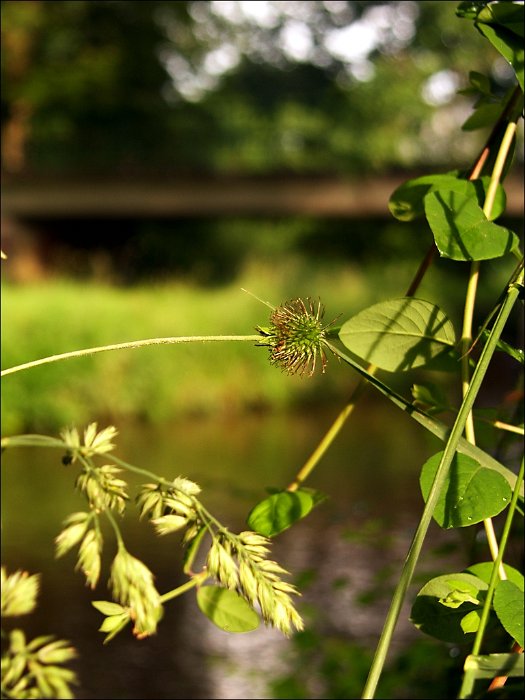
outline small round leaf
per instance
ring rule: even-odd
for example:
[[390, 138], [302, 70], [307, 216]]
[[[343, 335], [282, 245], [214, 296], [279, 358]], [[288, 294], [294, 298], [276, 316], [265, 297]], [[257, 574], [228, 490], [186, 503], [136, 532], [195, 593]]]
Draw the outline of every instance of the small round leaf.
[[256, 505], [248, 515], [247, 524], [253, 530], [268, 537], [274, 536], [290, 527], [293, 523], [307, 515], [314, 505], [314, 499], [310, 493], [302, 490], [292, 491], [284, 491], [273, 494]]
[[233, 633], [242, 633], [255, 630], [259, 625], [260, 619], [254, 609], [239, 594], [232, 590], [213, 585], [199, 587], [196, 595], [199, 608], [216, 626], [225, 631]]

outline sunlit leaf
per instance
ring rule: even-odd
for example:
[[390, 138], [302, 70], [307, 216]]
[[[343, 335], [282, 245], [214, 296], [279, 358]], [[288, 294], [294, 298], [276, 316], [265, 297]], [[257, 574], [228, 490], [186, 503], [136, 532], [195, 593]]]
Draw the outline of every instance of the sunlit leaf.
[[314, 498], [308, 491], [300, 489], [294, 492], [288, 491], [283, 491], [273, 494], [256, 505], [248, 515], [247, 524], [253, 530], [268, 537], [274, 536], [290, 527], [293, 523], [307, 515], [314, 505]]
[[[481, 466], [477, 461], [463, 454], [456, 453], [453, 459], [441, 493], [436, 505], [433, 516], [440, 526], [446, 528], [465, 527], [497, 515], [509, 504], [512, 493], [508, 481], [499, 473]], [[420, 477], [421, 490], [425, 501], [428, 496], [443, 453], [439, 452], [431, 457], [423, 466]]]
[[384, 370], [391, 371], [401, 371], [425, 365], [445, 350], [449, 350], [455, 346], [455, 336], [453, 326], [444, 313], [435, 305], [427, 301], [410, 297], [405, 297], [381, 302], [358, 313], [343, 324], [339, 333], [342, 343], [354, 354]]
[[[479, 562], [468, 567], [465, 572], [472, 574], [489, 584], [494, 564], [491, 560], [490, 562]], [[524, 577], [522, 573], [513, 567], [507, 564], [503, 564], [504, 570], [508, 580], [512, 582], [523, 591], [524, 589]]]
[[429, 192], [424, 199], [426, 217], [432, 231], [437, 248], [442, 256], [460, 261], [486, 260], [503, 256], [518, 247], [519, 240], [515, 233], [488, 220], [476, 199], [470, 196], [449, 189]]
[[493, 604], [496, 614], [502, 625], [511, 637], [516, 640], [522, 648], [524, 645], [524, 607], [523, 586], [521, 589], [514, 583], [508, 580], [500, 580], [495, 591]]
[[254, 609], [235, 591], [217, 586], [200, 586], [196, 595], [199, 608], [214, 624], [223, 630], [234, 633], [242, 633], [255, 630], [259, 625], [260, 619]]
[[[484, 591], [488, 588], [487, 584], [471, 574], [459, 573], [438, 576], [428, 581], [419, 592], [413, 605], [410, 618], [411, 622], [424, 633], [446, 642], [462, 643], [469, 639], [468, 635], [472, 635], [473, 619], [471, 613], [477, 611], [480, 605]], [[442, 601], [449, 600], [454, 593], [467, 590], [472, 599], [466, 600], [456, 607], [446, 606]], [[462, 624], [468, 631], [464, 631]]]

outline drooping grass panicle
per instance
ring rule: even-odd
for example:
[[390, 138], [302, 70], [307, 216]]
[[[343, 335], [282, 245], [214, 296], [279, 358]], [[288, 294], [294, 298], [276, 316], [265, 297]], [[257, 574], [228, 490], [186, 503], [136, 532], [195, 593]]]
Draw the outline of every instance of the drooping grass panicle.
[[78, 682], [75, 672], [62, 666], [78, 657], [77, 653], [67, 640], [56, 639], [52, 636], [43, 636], [35, 638], [28, 642], [23, 631], [18, 628], [10, 632], [6, 640], [6, 648], [2, 656], [2, 697], [24, 700], [35, 698], [54, 698], [65, 700], [75, 697], [70, 686]]
[[125, 511], [126, 503], [129, 498], [127, 491], [128, 486], [126, 482], [116, 476], [123, 471], [116, 466], [108, 464], [100, 467], [95, 467], [91, 464], [85, 466], [84, 470], [79, 474], [76, 484], [80, 491], [84, 493], [89, 502], [91, 508], [99, 512], [104, 511], [106, 508], [114, 510], [121, 514]]
[[20, 570], [8, 575], [6, 569], [3, 565], [1, 568], [1, 611], [2, 617], [7, 616], [16, 616], [31, 613], [35, 607], [40, 584], [40, 577], [38, 574], [30, 575], [28, 572]]
[[199, 523], [198, 510], [195, 496], [200, 493], [200, 487], [195, 483], [179, 475], [169, 485], [160, 482], [156, 484], [147, 483], [142, 486], [137, 497], [137, 504], [140, 510], [140, 517], [148, 516], [155, 527], [158, 534], [162, 535], [177, 531], [185, 527]]
[[66, 428], [61, 431], [60, 435], [67, 447], [68, 453], [67, 458], [67, 463], [73, 463], [80, 456], [89, 457], [95, 455], [103, 455], [113, 450], [115, 446], [112, 441], [118, 433], [117, 429], [113, 426], [109, 426], [97, 432], [97, 422], [92, 422], [85, 428], [82, 442], [77, 428]]
[[227, 531], [222, 531], [213, 540], [206, 563], [209, 574], [217, 578], [220, 584], [231, 589], [235, 589], [253, 606], [258, 605], [264, 622], [275, 627], [288, 637], [294, 629], [303, 630], [303, 622], [295, 608], [290, 596], [299, 594], [295, 586], [281, 580], [280, 576], [290, 573], [276, 562], [266, 558], [269, 551], [269, 539], [255, 532], [247, 531], [235, 535]]
[[122, 605], [129, 609], [130, 616], [134, 624], [133, 633], [140, 639], [156, 633], [157, 625], [162, 615], [162, 606], [159, 594], [154, 584], [154, 576], [148, 567], [141, 561], [130, 554], [124, 547], [120, 546], [111, 566], [110, 585], [114, 598]]

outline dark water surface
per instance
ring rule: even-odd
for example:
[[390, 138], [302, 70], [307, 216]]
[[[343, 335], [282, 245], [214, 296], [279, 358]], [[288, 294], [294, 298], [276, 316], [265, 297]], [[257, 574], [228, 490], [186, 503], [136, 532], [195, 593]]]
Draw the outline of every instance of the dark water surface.
[[[10, 572], [18, 568], [43, 574], [38, 611], [15, 621], [31, 636], [51, 633], [71, 641], [78, 651], [79, 698], [188, 698], [272, 698], [266, 680], [285, 670], [291, 643], [279, 633], [263, 626], [250, 634], [232, 635], [219, 630], [198, 611], [193, 590], [168, 603], [156, 637], [141, 641], [134, 640], [128, 628], [103, 647], [103, 634], [97, 631], [102, 618], [89, 601], [107, 598], [108, 565], [116, 549], [110, 528], [105, 531], [105, 567], [97, 590], [90, 591], [75, 568], [76, 550], [55, 561], [53, 543], [67, 514], [87, 508], [81, 496], [73, 490], [76, 466], [64, 467], [56, 450], [17, 448], [4, 453], [2, 477], [2, 560]], [[357, 641], [374, 651], [394, 587], [422, 509], [418, 480], [421, 464], [441, 447], [437, 441], [395, 408], [364, 399], [306, 484], [324, 492], [329, 497], [305, 519], [275, 539], [271, 556], [292, 573], [292, 579], [305, 582], [298, 605], [308, 625], [313, 613], [317, 625], [327, 633]], [[119, 424], [116, 456], [171, 479], [182, 474], [202, 486], [201, 501], [223, 524], [235, 531], [246, 529], [245, 516], [266, 493], [265, 487], [286, 487], [318, 443], [341, 407], [297, 414], [267, 414], [226, 419], [186, 420], [160, 428]], [[132, 501], [122, 525], [128, 550], [154, 570], [161, 594], [184, 582], [179, 535], [157, 538], [148, 523], [139, 521]], [[439, 574], [432, 546], [453, 536], [432, 527], [422, 567]], [[417, 634], [406, 620], [408, 607], [397, 629], [396, 644], [402, 645]]]

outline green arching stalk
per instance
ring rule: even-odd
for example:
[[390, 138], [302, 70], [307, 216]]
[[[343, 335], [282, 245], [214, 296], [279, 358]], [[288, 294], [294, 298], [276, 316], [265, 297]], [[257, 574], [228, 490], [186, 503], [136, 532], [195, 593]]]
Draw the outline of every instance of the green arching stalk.
[[[524, 477], [524, 461], [522, 460], [517, 478], [516, 486], [510, 503], [504, 525], [498, 553], [494, 561], [492, 572], [487, 593], [482, 610], [479, 624], [472, 650], [471, 656], [479, 655], [484, 635], [488, 621], [493, 598], [498, 579], [501, 578], [499, 571], [503, 565], [503, 556], [507, 544], [514, 515], [517, 509], [518, 493]], [[472, 690], [474, 679], [466, 672], [463, 677], [462, 685], [459, 693], [458, 698], [462, 699], [470, 696]]]
[[487, 624], [493, 597], [498, 578], [502, 579], [499, 570], [503, 563], [502, 561], [508, 540], [513, 519], [516, 509], [519, 489], [524, 477], [524, 461], [522, 460], [513, 495], [509, 506], [500, 541], [499, 551], [494, 563], [487, 593], [483, 608], [479, 626], [472, 649], [472, 655], [476, 655], [480, 653], [482, 643]]
[[190, 580], [174, 589], [160, 596], [160, 602], [164, 604], [165, 603], [181, 595], [192, 588], [201, 585], [208, 577], [208, 573], [205, 571], [200, 573], [193, 576]]
[[[363, 693], [361, 698], [374, 698], [377, 687], [400, 613], [437, 503], [455, 454], [469, 414], [480, 389], [499, 338], [504, 328], [519, 293], [519, 284], [511, 284], [508, 291], [475, 369], [469, 386], [460, 408], [444, 450], [419, 523], [406, 558], [402, 573], [394, 594]], [[523, 270], [519, 279], [523, 285]]]
[[[473, 332], [473, 320], [480, 270], [480, 261], [474, 261], [471, 265], [464, 308], [461, 344], [461, 359], [462, 391], [463, 397], [468, 390], [470, 378], [469, 355], [469, 348], [472, 342]], [[483, 211], [487, 218], [491, 217], [496, 194], [515, 134], [517, 125], [515, 121], [510, 121], [507, 126], [498, 151], [483, 207]], [[498, 551], [498, 545], [493, 525], [492, 519], [484, 519], [484, 526], [491, 555], [493, 560], [497, 559]], [[465, 436], [468, 441], [475, 444], [476, 440], [473, 414], [472, 411], [468, 414], [465, 426]], [[501, 563], [500, 568], [500, 578], [506, 578], [504, 567]]]
[[110, 523], [114, 531], [117, 542], [118, 550], [126, 550], [125, 544], [121, 534], [120, 529], [110, 509], [106, 508], [104, 512]]
[[333, 422], [314, 451], [296, 475], [294, 479], [286, 489], [292, 492], [297, 490], [305, 481], [328, 449], [340, 431], [347, 419], [351, 414], [356, 405], [358, 398], [366, 387], [366, 383], [364, 379], [360, 379], [359, 383], [356, 387], [351, 398]]
[[175, 344], [193, 342], [218, 342], [239, 341], [243, 342], [250, 341], [260, 341], [261, 335], [221, 335], [219, 336], [183, 336], [154, 338], [108, 345], [90, 348], [58, 354], [22, 364], [1, 371], [0, 375], [1, 377], [38, 366], [67, 359], [92, 355], [98, 353], [115, 350], [132, 349], [148, 346], [167, 344]]

